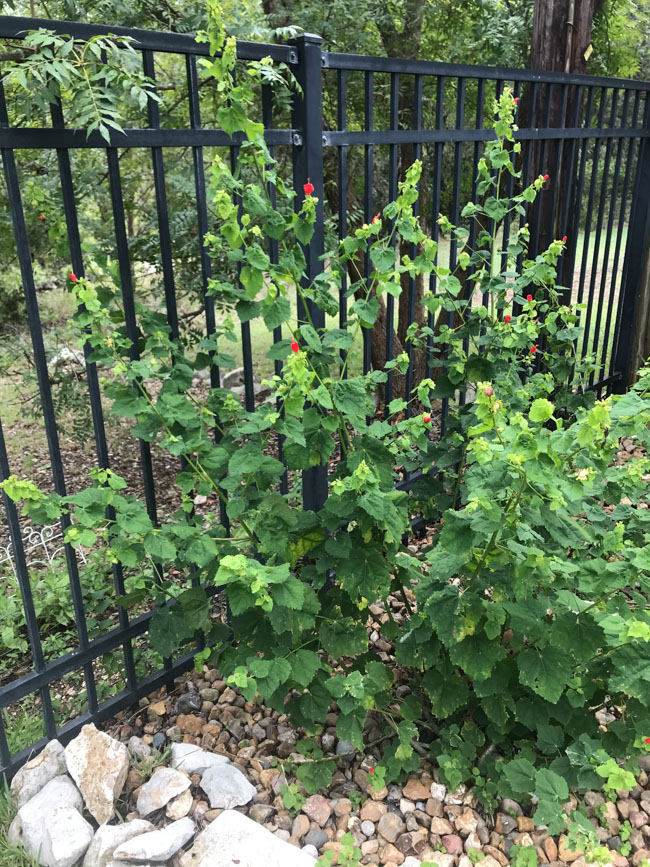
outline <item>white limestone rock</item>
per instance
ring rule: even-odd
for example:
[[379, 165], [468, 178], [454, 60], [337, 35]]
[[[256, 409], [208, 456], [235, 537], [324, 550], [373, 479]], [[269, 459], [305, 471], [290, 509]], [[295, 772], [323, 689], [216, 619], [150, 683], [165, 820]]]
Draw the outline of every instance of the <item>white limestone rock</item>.
[[219, 808], [229, 810], [238, 806], [243, 806], [250, 802], [256, 793], [256, 789], [238, 769], [231, 764], [209, 767], [202, 775], [200, 786], [209, 798], [211, 808]]
[[139, 815], [145, 817], [164, 806], [190, 787], [190, 781], [189, 777], [177, 770], [170, 768], [159, 768], [142, 787], [139, 793], [136, 806]]
[[44, 867], [73, 867], [78, 864], [92, 842], [94, 830], [90, 823], [86, 821], [78, 810], [73, 807], [59, 807], [52, 810], [48, 813], [40, 861]]
[[66, 765], [64, 749], [58, 740], [51, 740], [37, 756], [20, 768], [12, 780], [10, 788], [13, 802], [18, 810], [33, 797], [41, 791], [46, 784], [56, 777], [66, 774]]
[[171, 749], [171, 758], [170, 763], [172, 768], [184, 771], [191, 775], [197, 773], [201, 774], [210, 767], [215, 767], [220, 765], [229, 764], [229, 759], [225, 756], [207, 751], [194, 744], [180, 743], [173, 743]]
[[314, 860], [311, 855], [276, 837], [268, 830], [245, 816], [233, 810], [227, 810], [219, 816], [199, 834], [192, 848], [179, 859], [179, 867], [231, 867], [235, 864], [239, 867], [314, 867]]
[[125, 745], [96, 728], [94, 724], [84, 725], [78, 736], [67, 745], [65, 754], [68, 771], [77, 784], [83, 796], [87, 809], [100, 825], [106, 822], [114, 815], [115, 802], [121, 793], [129, 770], [129, 754]]
[[116, 825], [101, 825], [97, 831], [83, 861], [82, 867], [106, 867], [113, 859], [113, 853], [118, 846], [134, 837], [154, 830], [154, 826], [148, 821], [140, 819]]
[[195, 835], [195, 828], [193, 820], [186, 817], [172, 823], [163, 829], [153, 831], [135, 837], [117, 847], [114, 853], [114, 860], [119, 862], [130, 861], [140, 862], [144, 861], [161, 862], [171, 858]]
[[47, 783], [41, 791], [20, 808], [9, 829], [8, 838], [10, 844], [23, 847], [32, 858], [39, 859], [42, 867], [73, 867], [83, 857], [91, 842], [94, 830], [81, 815], [84, 800], [68, 775], [60, 775]]

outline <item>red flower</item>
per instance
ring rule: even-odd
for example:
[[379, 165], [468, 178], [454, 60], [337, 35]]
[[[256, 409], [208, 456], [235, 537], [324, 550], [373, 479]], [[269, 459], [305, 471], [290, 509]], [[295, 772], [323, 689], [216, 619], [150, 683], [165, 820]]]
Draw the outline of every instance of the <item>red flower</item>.
[[303, 186], [304, 191], [306, 195], [310, 195], [314, 192], [315, 188], [308, 177], [307, 183]]
[[510, 314], [506, 314], [504, 318], [504, 322], [507, 324], [510, 323], [511, 319], [511, 315]]
[[650, 737], [646, 737], [648, 738], [645, 738], [645, 743], [650, 744]]
[[567, 241], [567, 237], [565, 234], [562, 239], [563, 243], [566, 243]]
[[543, 178], [545, 181], [549, 179], [549, 174], [545, 174], [543, 177]]
[[514, 104], [517, 105], [520, 99], [520, 97], [515, 97], [514, 100]]
[[533, 300], [533, 296], [530, 294], [529, 293], [526, 297], [526, 299], [528, 302], [532, 302]]
[[535, 352], [537, 351], [538, 347], [537, 345], [533, 345], [530, 349], [529, 351], [531, 355], [536, 353]]
[[298, 342], [294, 340], [292, 340], [291, 345], [291, 350], [295, 353], [299, 352], [300, 347], [299, 346]]
[[431, 420], [431, 416], [428, 414], [424, 414], [422, 417], [424, 422], [428, 424]]
[[44, 222], [46, 220], [45, 216], [41, 214], [39, 218], [41, 222]]
[[493, 396], [494, 392], [493, 388], [490, 386], [489, 386], [485, 388], [485, 394], [489, 397]]
[[72, 282], [78, 282], [78, 279], [75, 273], [70, 271], [69, 278]]
[[374, 768], [370, 768], [369, 771], [369, 773], [373, 774], [374, 772]]
[[378, 214], [374, 216], [372, 221], [374, 225], [376, 223], [380, 220], [380, 218], [381, 214]]

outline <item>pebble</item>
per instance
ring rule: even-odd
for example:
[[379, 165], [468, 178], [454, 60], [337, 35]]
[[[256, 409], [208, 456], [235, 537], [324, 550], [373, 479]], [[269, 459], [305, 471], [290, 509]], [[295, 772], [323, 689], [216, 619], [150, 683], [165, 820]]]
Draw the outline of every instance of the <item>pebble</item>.
[[303, 841], [305, 845], [311, 846], [318, 850], [328, 842], [329, 838], [326, 832], [320, 829], [311, 829], [305, 836]]
[[329, 802], [321, 795], [316, 794], [308, 797], [301, 810], [313, 821], [322, 827], [328, 820], [331, 814], [331, 808]]
[[405, 825], [400, 816], [395, 813], [387, 812], [379, 820], [377, 827], [378, 833], [389, 842], [394, 843], [399, 835], [405, 830]]
[[449, 834], [442, 837], [442, 844], [449, 855], [459, 856], [463, 854], [463, 841], [460, 836], [453, 834]]
[[362, 807], [360, 813], [360, 817], [362, 821], [367, 821], [375, 823], [379, 821], [383, 815], [387, 812], [387, 806], [381, 802], [367, 801]]
[[201, 710], [202, 700], [198, 693], [189, 692], [181, 695], [177, 700], [174, 708], [174, 712], [177, 716], [179, 715], [190, 714]]
[[371, 821], [365, 820], [361, 822], [361, 830], [363, 834], [367, 837], [372, 837], [375, 833], [375, 824]]

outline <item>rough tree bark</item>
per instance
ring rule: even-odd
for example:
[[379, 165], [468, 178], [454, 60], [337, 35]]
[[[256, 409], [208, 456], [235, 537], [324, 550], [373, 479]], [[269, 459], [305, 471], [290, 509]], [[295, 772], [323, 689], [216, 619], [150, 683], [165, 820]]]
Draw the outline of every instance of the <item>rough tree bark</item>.
[[[535, 0], [529, 68], [537, 70], [571, 73], [587, 73], [593, 19], [602, 4], [602, 0]], [[559, 220], [563, 197], [573, 193], [569, 188], [569, 179], [576, 176], [571, 163], [571, 148], [558, 141], [547, 141], [543, 160], [541, 142], [531, 143], [531, 177], [548, 172], [551, 176], [549, 184], [557, 185], [563, 195], [543, 195], [540, 208], [532, 207], [530, 213], [531, 237], [535, 236], [537, 221], [539, 226], [539, 250], [543, 250], [553, 238], [561, 235]], [[532, 104], [532, 87], [525, 87], [520, 108], [521, 126], [545, 127], [547, 123], [552, 127], [571, 127], [581, 123], [580, 113], [576, 114], [579, 89], [574, 85], [568, 87], [565, 101], [562, 87], [538, 86], [534, 114]]]

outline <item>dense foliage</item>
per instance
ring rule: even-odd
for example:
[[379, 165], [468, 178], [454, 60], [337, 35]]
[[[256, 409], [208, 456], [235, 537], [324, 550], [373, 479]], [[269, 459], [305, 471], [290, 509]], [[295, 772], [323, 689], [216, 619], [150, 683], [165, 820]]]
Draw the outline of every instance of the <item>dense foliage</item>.
[[[521, 216], [545, 184], [540, 176], [510, 199], [500, 197], [502, 175], [520, 178], [513, 164], [516, 101], [507, 90], [496, 105], [495, 140], [487, 144], [479, 166], [478, 198], [462, 214], [478, 223], [476, 247], [461, 254], [456, 274], [436, 264], [436, 246], [413, 213], [421, 164], [412, 164], [394, 202], [327, 254], [328, 271], [307, 285], [304, 249], [312, 237], [318, 191], [306, 180], [302, 202], [284, 182], [247, 110], [259, 78], [284, 86], [267, 60], [233, 82], [235, 50], [213, 6], [205, 74], [214, 77], [220, 97], [218, 120], [224, 130], [247, 134], [234, 169], [218, 156], [211, 168], [217, 226], [209, 240], [216, 270], [210, 291], [221, 310], [242, 322], [261, 317], [269, 331], [281, 325], [288, 336], [271, 350], [283, 373], [269, 382], [273, 399], [248, 412], [228, 389], [212, 388], [202, 402], [191, 389], [194, 371], [231, 363], [223, 346], [235, 333], [229, 319], [190, 356], [172, 335], [162, 312], [140, 305], [135, 340], [109, 276], [98, 269], [86, 281], [69, 276], [78, 304], [76, 320], [97, 361], [112, 371], [104, 386], [114, 414], [133, 419], [132, 434], [181, 458], [182, 507], [159, 527], [113, 472], [97, 470], [87, 491], [63, 499], [13, 477], [2, 485], [35, 522], [52, 522], [64, 509], [74, 517], [67, 541], [100, 550], [127, 569], [151, 563], [150, 597], [160, 605], [151, 624], [150, 643], [163, 657], [190, 645], [202, 631], [215, 648], [202, 651], [245, 696], [284, 710], [309, 735], [315, 735], [335, 702], [338, 735], [362, 750], [368, 714], [391, 734], [375, 772], [378, 785], [416, 768], [421, 753], [436, 758], [442, 779], [452, 788], [471, 780], [486, 805], [498, 794], [538, 799], [534, 819], [554, 833], [564, 825], [569, 788], [629, 787], [633, 755], [648, 749], [650, 661], [650, 510], [634, 508], [647, 493], [648, 458], [618, 466], [619, 439], [633, 437], [642, 447], [650, 444], [650, 374], [646, 371], [630, 394], [598, 401], [569, 387], [590, 369], [574, 357], [578, 315], [553, 284], [564, 238], [531, 260], [525, 223], [502, 243], [499, 229], [507, 215]], [[374, 418], [373, 392], [410, 363], [406, 354], [365, 375], [351, 376], [344, 355], [361, 329], [372, 328], [383, 294], [401, 294], [401, 277], [435, 273], [437, 290], [423, 299], [439, 326], [410, 333], [412, 342], [430, 342], [446, 373], [420, 383], [408, 400], [418, 412], [407, 418], [405, 399], [394, 399], [385, 418]], [[409, 616], [383, 624], [382, 637], [394, 642], [395, 662], [384, 663], [368, 641], [368, 607], [396, 592], [404, 598]], [[346, 328], [316, 330], [309, 310], [336, 312], [342, 277], [366, 254], [374, 269], [350, 285]], [[329, 462], [331, 495], [318, 514], [300, 508], [300, 471]], [[311, 760], [297, 766], [298, 777], [311, 790], [327, 783], [334, 766], [307, 737], [299, 747]], [[413, 513], [437, 508], [444, 512], [430, 548], [416, 553], [406, 545]], [[456, 411], [441, 442], [430, 439], [432, 399], [452, 397], [460, 389], [474, 397]], [[212, 621], [210, 602], [197, 582], [221, 585], [229, 603], [230, 624]], [[195, 495], [218, 497], [228, 520], [194, 515]], [[279, 491], [284, 465], [269, 453], [269, 441], [281, 436], [291, 484], [286, 496]], [[408, 493], [394, 489], [403, 471], [422, 469], [422, 481]], [[287, 292], [296, 288], [307, 310], [304, 320], [294, 320]], [[460, 299], [462, 272], [472, 273], [475, 301]], [[440, 217], [440, 229], [464, 243], [469, 233]], [[616, 721], [603, 730], [594, 713], [604, 707], [616, 709]], [[124, 606], [141, 605], [148, 592], [142, 588], [120, 600]], [[432, 465], [450, 467], [442, 483], [430, 473]], [[269, 239], [278, 243], [277, 262], [268, 256]], [[162, 577], [171, 568], [184, 580], [171, 582]]]

